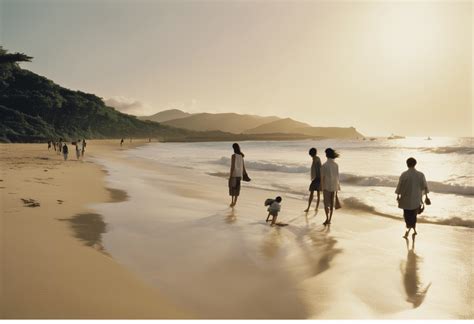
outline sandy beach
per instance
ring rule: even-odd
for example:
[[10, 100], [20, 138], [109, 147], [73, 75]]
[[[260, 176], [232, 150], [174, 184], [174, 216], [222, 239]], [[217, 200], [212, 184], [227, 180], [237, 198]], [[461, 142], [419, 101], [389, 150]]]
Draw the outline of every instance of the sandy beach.
[[76, 161], [72, 145], [70, 145], [69, 161], [63, 162], [63, 156], [47, 150], [46, 144], [0, 144], [1, 168], [1, 208], [0, 233], [1, 255], [0, 318], [20, 319], [37, 318], [67, 319], [102, 318], [185, 318], [190, 316], [175, 307], [155, 289], [150, 288], [132, 273], [120, 265], [104, 251], [97, 233], [97, 228], [105, 226], [100, 216], [88, 207], [92, 203], [123, 200], [127, 195], [123, 192], [106, 188], [104, 181], [105, 173], [99, 166], [88, 161], [89, 154], [104, 153], [118, 147], [117, 141], [91, 142], [87, 149], [84, 161]]
[[470, 319], [474, 318], [473, 277], [473, 228], [421, 224], [416, 242], [402, 240], [404, 224], [397, 220], [379, 217], [344, 207], [336, 212], [331, 227], [322, 226], [324, 210], [303, 214], [307, 202], [285, 195], [279, 220], [290, 224], [285, 227], [271, 227], [265, 224], [266, 212], [262, 202], [278, 192], [244, 187], [236, 208], [229, 208], [226, 179], [199, 174], [191, 170], [130, 157], [125, 150], [119, 150], [117, 141], [90, 141], [84, 161], [62, 161], [62, 157], [47, 151], [45, 144], [1, 144], [2, 236], [0, 318], [188, 318], [349, 319]]

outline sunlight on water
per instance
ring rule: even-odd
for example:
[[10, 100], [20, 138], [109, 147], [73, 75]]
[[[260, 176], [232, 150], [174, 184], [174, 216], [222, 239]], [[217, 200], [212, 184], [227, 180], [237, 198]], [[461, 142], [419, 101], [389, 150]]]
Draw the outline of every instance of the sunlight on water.
[[[318, 154], [324, 164], [324, 148], [331, 147], [335, 149], [342, 155], [337, 160], [340, 168], [341, 184], [342, 190], [340, 194], [347, 207], [380, 215], [401, 217], [401, 212], [397, 207], [394, 191], [400, 174], [407, 169], [405, 162], [408, 157], [414, 157], [418, 160], [417, 169], [425, 174], [429, 185], [433, 204], [426, 209], [420, 220], [455, 225], [474, 227], [474, 219], [472, 211], [474, 194], [473, 179], [473, 153], [472, 138], [448, 138], [438, 137], [430, 139], [414, 137], [404, 139], [346, 140], [337, 140], [270, 142], [242, 142], [241, 146], [244, 153], [246, 166], [253, 180], [249, 186], [275, 191], [279, 194], [306, 199], [308, 191], [311, 160], [308, 154], [309, 147], [317, 147]], [[194, 169], [198, 172], [212, 176], [226, 177], [229, 169], [232, 143], [226, 142], [210, 143], [166, 143], [154, 144], [131, 151], [130, 156], [152, 159], [162, 163]]]

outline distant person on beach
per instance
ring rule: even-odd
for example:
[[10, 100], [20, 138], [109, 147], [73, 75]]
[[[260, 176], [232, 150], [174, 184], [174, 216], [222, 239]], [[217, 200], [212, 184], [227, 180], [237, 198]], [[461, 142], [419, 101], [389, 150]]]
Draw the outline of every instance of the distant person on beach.
[[68, 156], [68, 147], [66, 143], [64, 143], [64, 145], [62, 147], [62, 151], [64, 158], [65, 162], [67, 160]]
[[314, 191], [317, 191], [317, 200], [315, 210], [319, 210], [318, 209], [320, 201], [321, 179], [321, 161], [317, 154], [317, 149], [312, 147], [309, 151], [309, 155], [312, 157], [311, 174], [311, 183], [309, 187], [310, 195], [308, 201], [308, 208], [303, 212], [308, 212], [310, 208], [314, 195]]
[[274, 199], [267, 199], [265, 202], [265, 206], [268, 206], [268, 215], [266, 221], [267, 223], [269, 220], [270, 216], [272, 216], [272, 220], [271, 225], [275, 225], [278, 215], [278, 214], [281, 209], [281, 204], [282, 198], [279, 196]]
[[429, 190], [427, 184], [426, 179], [423, 173], [416, 170], [415, 167], [417, 162], [413, 157], [409, 157], [406, 162], [408, 170], [401, 174], [395, 193], [397, 194], [398, 207], [403, 210], [404, 219], [405, 221], [407, 230], [403, 237], [407, 238], [411, 229], [414, 229], [413, 238], [417, 233], [416, 228], [417, 216], [422, 210], [423, 201], [422, 200], [424, 192], [425, 196], [425, 204], [430, 205], [431, 203], [428, 197]]
[[84, 140], [83, 138], [82, 142], [82, 146], [81, 157], [84, 157], [86, 145], [87, 145], [85, 138]]
[[50, 139], [48, 142], [48, 152], [50, 150], [52, 145], [52, 141]]
[[120, 142], [120, 143], [121, 148], [124, 142], [124, 139], [122, 138]]
[[52, 142], [54, 150], [55, 151], [57, 151], [56, 146], [57, 145], [56, 141], [53, 140]]
[[321, 187], [323, 191], [323, 200], [326, 217], [326, 221], [322, 224], [327, 225], [331, 224], [332, 217], [336, 199], [337, 199], [337, 193], [340, 189], [339, 178], [339, 171], [338, 164], [334, 160], [340, 156], [336, 151], [331, 148], [327, 148], [325, 152], [327, 160], [321, 167]]
[[232, 198], [230, 206], [231, 207], [235, 206], [240, 192], [241, 182], [242, 178], [246, 172], [244, 162], [244, 155], [241, 151], [240, 147], [238, 143], [234, 143], [232, 146], [234, 151], [234, 153], [231, 158], [231, 163], [230, 174], [228, 183], [229, 187], [229, 194]]
[[57, 154], [60, 155], [62, 151], [63, 145], [63, 140], [61, 137], [58, 142], [58, 149]]
[[76, 156], [77, 160], [79, 160], [81, 156], [82, 148], [82, 143], [80, 139], [78, 141], [77, 139], [76, 146]]

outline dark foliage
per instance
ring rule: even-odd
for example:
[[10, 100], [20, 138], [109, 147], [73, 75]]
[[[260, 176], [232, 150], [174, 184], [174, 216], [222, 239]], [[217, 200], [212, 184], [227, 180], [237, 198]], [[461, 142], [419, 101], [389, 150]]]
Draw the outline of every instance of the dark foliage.
[[183, 138], [191, 132], [161, 125], [155, 122], [143, 121], [139, 120], [135, 117], [121, 113], [111, 107], [107, 107], [100, 97], [79, 91], [74, 91], [61, 87], [50, 80], [25, 69], [21, 69], [17, 63], [9, 61], [13, 54], [8, 54], [0, 47], [0, 112], [1, 116], [0, 133], [0, 140], [5, 141], [25, 142], [34, 141], [44, 141], [53, 138], [62, 137], [68, 139], [87, 138], [153, 137], [165, 140], [171, 137], [176, 138]]

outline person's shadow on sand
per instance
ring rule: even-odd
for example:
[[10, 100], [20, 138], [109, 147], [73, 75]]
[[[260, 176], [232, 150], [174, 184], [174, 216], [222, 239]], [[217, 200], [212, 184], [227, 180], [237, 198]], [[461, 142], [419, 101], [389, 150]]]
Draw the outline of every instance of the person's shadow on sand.
[[422, 288], [422, 284], [420, 279], [419, 268], [422, 262], [422, 258], [415, 253], [415, 237], [413, 237], [412, 246], [410, 250], [409, 241], [406, 237], [405, 240], [406, 240], [407, 256], [407, 260], [402, 262], [400, 266], [404, 286], [407, 297], [406, 301], [413, 305], [413, 308], [417, 308], [422, 304], [431, 285], [431, 282], [424, 288]]

